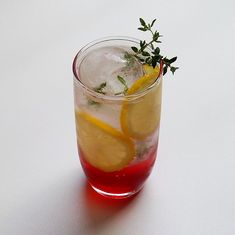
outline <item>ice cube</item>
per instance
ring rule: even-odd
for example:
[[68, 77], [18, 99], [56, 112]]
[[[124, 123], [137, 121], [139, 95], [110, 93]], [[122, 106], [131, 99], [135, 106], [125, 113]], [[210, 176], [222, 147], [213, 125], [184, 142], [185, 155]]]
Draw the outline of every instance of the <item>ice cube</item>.
[[84, 84], [90, 88], [94, 89], [98, 88], [101, 84], [105, 83], [105, 87], [101, 91], [108, 95], [113, 95], [117, 94], [122, 95], [125, 88], [124, 84], [120, 81], [120, 77], [124, 79], [128, 88], [133, 84], [135, 80], [143, 76], [143, 67], [139, 62], [131, 53], [129, 48], [121, 47], [113, 47], [110, 46], [106, 47], [102, 47], [94, 50], [88, 53], [81, 63], [79, 71], [81, 80]]

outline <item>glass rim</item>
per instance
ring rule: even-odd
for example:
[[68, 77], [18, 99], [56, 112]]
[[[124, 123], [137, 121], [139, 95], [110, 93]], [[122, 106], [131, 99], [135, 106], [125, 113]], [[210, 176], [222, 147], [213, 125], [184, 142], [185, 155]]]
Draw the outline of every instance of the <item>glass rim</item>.
[[79, 50], [74, 59], [72, 64], [72, 68], [74, 76], [74, 83], [79, 86], [92, 96], [98, 99], [109, 101], [117, 101], [134, 100], [143, 96], [149, 92], [156, 86], [160, 83], [161, 78], [162, 80], [163, 64], [161, 60], [160, 67], [160, 71], [158, 76], [154, 82], [148, 87], [142, 91], [138, 91], [140, 92], [134, 94], [121, 96], [109, 95], [98, 93], [84, 84], [79, 78], [79, 74], [76, 69], [77, 65], [77, 61], [80, 55], [81, 56], [87, 50], [92, 47], [96, 45], [104, 42], [115, 41], [124, 41], [128, 42], [139, 43], [139, 40], [136, 38], [124, 36], [107, 36], [109, 37], [105, 37], [94, 40], [88, 43]]

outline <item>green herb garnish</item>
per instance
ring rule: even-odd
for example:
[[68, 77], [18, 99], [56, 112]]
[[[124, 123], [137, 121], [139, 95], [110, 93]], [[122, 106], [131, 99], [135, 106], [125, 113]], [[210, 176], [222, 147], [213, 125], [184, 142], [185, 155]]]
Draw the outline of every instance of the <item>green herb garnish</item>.
[[127, 52], [125, 52], [124, 57], [124, 58], [126, 61], [126, 66], [128, 67], [132, 67], [134, 64], [136, 59], [134, 58], [136, 57], [132, 56], [134, 55]]
[[[102, 83], [97, 87], [93, 89], [95, 92], [102, 94], [106, 94], [106, 92], [104, 92], [104, 88], [105, 88], [107, 84], [108, 83], [104, 82]], [[88, 99], [88, 105], [94, 105], [98, 106], [101, 104], [98, 102], [94, 101], [90, 99]]]
[[119, 75], [118, 74], [117, 78], [124, 86], [124, 90], [121, 92], [115, 93], [115, 95], [125, 94], [127, 92], [128, 88], [127, 84], [124, 78]]
[[170, 67], [170, 71], [174, 74], [178, 67], [176, 67], [172, 66], [172, 62], [173, 63], [177, 60], [177, 56], [170, 59], [160, 54], [160, 48], [156, 45], [162, 42], [158, 39], [163, 36], [156, 30], [154, 32], [152, 28], [156, 20], [155, 18], [151, 23], [146, 23], [141, 17], [139, 20], [141, 25], [142, 26], [137, 29], [146, 32], [144, 31], [148, 31], [152, 34], [152, 38], [153, 39], [148, 42], [140, 40], [139, 45], [140, 43], [139, 48], [135, 47], [131, 47], [131, 49], [135, 52], [134, 56], [142, 63], [144, 64], [148, 64], [154, 68], [156, 67], [157, 63], [163, 63], [163, 74], [164, 76], [167, 72]]
[[97, 87], [93, 89], [95, 92], [102, 94], [106, 94], [103, 90], [106, 86], [107, 85], [106, 82], [101, 83], [98, 87]]

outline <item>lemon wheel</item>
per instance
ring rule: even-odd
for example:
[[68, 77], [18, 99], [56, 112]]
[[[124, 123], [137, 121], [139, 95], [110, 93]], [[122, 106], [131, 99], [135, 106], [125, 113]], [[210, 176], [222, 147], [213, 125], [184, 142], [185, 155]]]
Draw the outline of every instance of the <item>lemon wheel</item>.
[[87, 113], [78, 111], [76, 113], [76, 118], [77, 134], [79, 146], [83, 152], [85, 156], [85, 158], [90, 164], [99, 169], [106, 172], [110, 172], [120, 170], [133, 160], [135, 153], [134, 145], [131, 139], [116, 129], [104, 122], [94, 117]]
[[[121, 110], [121, 114], [120, 118], [121, 126], [123, 131], [126, 135], [135, 139], [144, 139], [153, 133], [159, 125], [160, 121], [161, 104], [162, 82], [163, 81], [159, 80], [159, 84], [157, 84], [146, 94], [139, 98], [134, 102], [126, 101], [124, 103]], [[139, 92], [145, 89], [151, 85], [158, 77], [160, 73], [159, 67], [154, 68], [145, 64], [144, 68], [146, 74], [137, 80], [128, 90], [127, 95], [131, 95]]]

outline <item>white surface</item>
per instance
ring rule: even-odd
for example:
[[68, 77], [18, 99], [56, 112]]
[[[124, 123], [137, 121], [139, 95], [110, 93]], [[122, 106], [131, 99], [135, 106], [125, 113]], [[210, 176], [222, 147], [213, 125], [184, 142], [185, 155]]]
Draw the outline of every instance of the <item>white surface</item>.
[[[233, 0], [189, 1], [185, 0], [173, 1], [124, 1], [54, 1], [0, 1], [0, 231], [0, 235], [124, 235], [156, 234], [161, 235], [235, 235], [235, 115], [234, 111], [235, 93], [234, 65], [235, 56], [235, 4]], [[143, 191], [130, 202], [108, 201], [97, 196], [87, 186], [77, 157], [74, 124], [71, 63], [76, 51], [86, 43], [97, 38], [110, 35], [121, 35], [142, 37], [142, 33], [136, 30], [139, 16], [149, 20], [157, 18], [160, 32], [164, 35], [162, 49], [170, 56], [178, 55], [180, 69], [173, 78], [168, 75], [165, 79], [163, 109], [159, 153], [156, 166]]]

